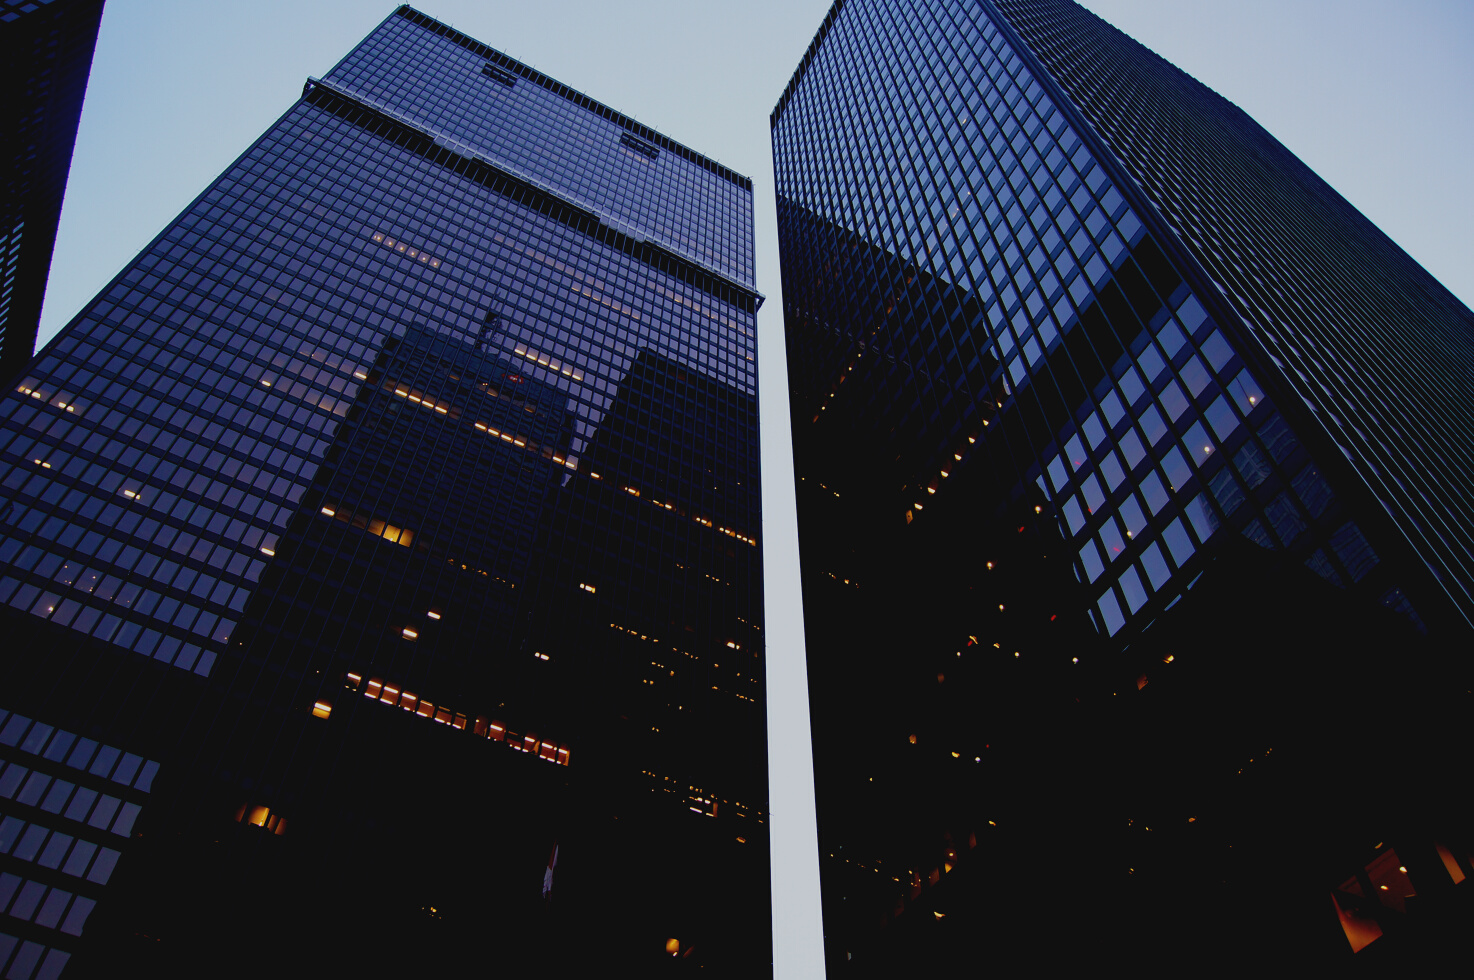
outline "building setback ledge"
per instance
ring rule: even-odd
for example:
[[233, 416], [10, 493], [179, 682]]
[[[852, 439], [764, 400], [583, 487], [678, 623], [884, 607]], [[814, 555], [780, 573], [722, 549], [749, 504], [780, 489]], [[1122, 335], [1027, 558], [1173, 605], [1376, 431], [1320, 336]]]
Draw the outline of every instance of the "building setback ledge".
[[494, 190], [527, 203], [536, 210], [749, 313], [755, 313], [766, 298], [759, 292], [683, 254], [680, 250], [608, 214], [576, 200], [516, 168], [458, 140], [430, 130], [419, 121], [337, 84], [310, 77], [304, 85], [303, 100], [350, 122], [376, 132], [407, 149]]

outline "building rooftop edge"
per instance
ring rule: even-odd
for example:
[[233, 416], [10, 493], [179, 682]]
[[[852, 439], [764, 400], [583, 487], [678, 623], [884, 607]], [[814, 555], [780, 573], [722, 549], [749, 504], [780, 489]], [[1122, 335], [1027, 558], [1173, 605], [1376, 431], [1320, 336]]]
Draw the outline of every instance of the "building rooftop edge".
[[817, 51], [827, 35], [846, 0], [835, 0], [829, 10], [770, 115], [770, 128], [776, 128], [779, 119], [796, 88], [804, 76]]
[[476, 40], [405, 3], [396, 10], [396, 14], [440, 34], [455, 43], [516, 73], [522, 77], [607, 118], [638, 136], [656, 143], [665, 149], [749, 191], [753, 188], [752, 178], [738, 172], [595, 99], [480, 41]]

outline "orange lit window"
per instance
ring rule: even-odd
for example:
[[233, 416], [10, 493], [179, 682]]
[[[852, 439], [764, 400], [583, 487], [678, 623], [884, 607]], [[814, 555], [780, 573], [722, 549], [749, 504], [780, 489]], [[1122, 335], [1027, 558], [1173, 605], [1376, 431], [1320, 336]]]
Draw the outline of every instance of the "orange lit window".
[[439, 268], [441, 264], [440, 258], [436, 258], [421, 250], [409, 246], [404, 242], [388, 236], [381, 232], [374, 232], [371, 236], [372, 241], [395, 251], [408, 258], [416, 260], [432, 268]]
[[[558, 765], [569, 765], [571, 756], [569, 748], [554, 741], [540, 739], [537, 735], [509, 732], [503, 723], [481, 716], [471, 717], [442, 706], [437, 706], [413, 693], [378, 678], [371, 678], [362, 686], [365, 697], [385, 704], [397, 706], [420, 717], [430, 719], [458, 731], [465, 731], [469, 728], [473, 734], [497, 742], [502, 742], [510, 747]], [[362, 678], [361, 674], [349, 673], [345, 675], [347, 688], [358, 691]], [[327, 717], [332, 708], [329, 702], [317, 702], [313, 713], [318, 717]]]
[[235, 814], [236, 821], [262, 828], [276, 835], [284, 835], [286, 820], [277, 814], [272, 813], [268, 807], [259, 805], [242, 804]]
[[365, 530], [374, 535], [405, 547], [410, 547], [414, 540], [414, 532], [362, 514], [357, 514], [343, 507], [329, 504], [324, 504], [319, 511], [321, 515], [351, 524], [355, 528]]

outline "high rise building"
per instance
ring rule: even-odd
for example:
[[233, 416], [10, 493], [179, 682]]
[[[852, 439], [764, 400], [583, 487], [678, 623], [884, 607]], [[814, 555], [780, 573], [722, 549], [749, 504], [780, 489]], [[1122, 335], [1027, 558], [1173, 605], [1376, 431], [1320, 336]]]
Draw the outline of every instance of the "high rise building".
[[3, 0], [0, 4], [0, 85], [5, 97], [0, 103], [0, 378], [8, 379], [25, 366], [32, 356], [80, 116], [103, 9], [103, 0]]
[[956, 975], [983, 962], [1183, 969], [1283, 961], [1317, 968], [1359, 958], [1390, 964], [1455, 953], [1470, 898], [1469, 806], [1448, 780], [1469, 744], [1467, 655], [1474, 612], [1474, 458], [1468, 442], [1474, 315], [1240, 109], [1068, 0], [837, 0], [772, 114], [813, 723], [827, 960], [831, 976]]
[[751, 180], [409, 7], [401, 7], [296, 102], [46, 346], [0, 402], [0, 848], [0, 972], [19, 978], [101, 974], [120, 962], [167, 975], [516, 971], [759, 976], [770, 970], [762, 608]]

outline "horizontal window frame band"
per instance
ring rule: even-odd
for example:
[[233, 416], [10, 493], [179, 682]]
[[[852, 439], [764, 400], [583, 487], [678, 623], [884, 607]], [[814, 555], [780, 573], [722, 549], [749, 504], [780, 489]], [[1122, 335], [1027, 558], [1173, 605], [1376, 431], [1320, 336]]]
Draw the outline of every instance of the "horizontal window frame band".
[[517, 77], [506, 72], [491, 63], [483, 65], [480, 73], [485, 76], [493, 79], [509, 87], [515, 87], [517, 81]]
[[559, 221], [584, 234], [747, 313], [755, 315], [765, 298], [761, 293], [680, 253], [675, 247], [651, 238], [610, 216], [603, 215], [477, 154], [472, 156], [446, 144], [455, 140], [431, 133], [414, 122], [359, 99], [354, 94], [331, 83], [310, 77], [304, 87], [302, 101], [393, 142], [398, 146]]
[[636, 151], [652, 160], [658, 160], [660, 153], [659, 149], [631, 134], [626, 133], [621, 135], [619, 140], [620, 144]]

